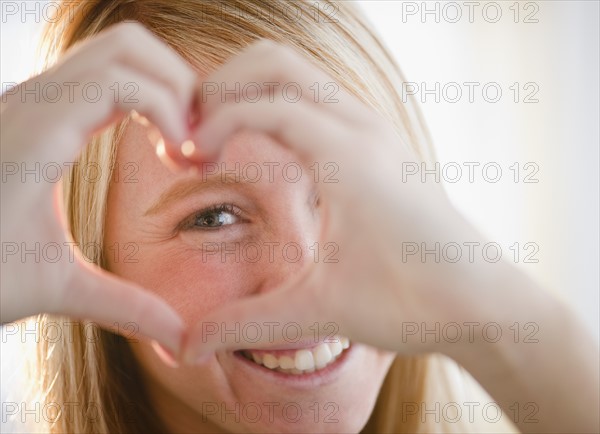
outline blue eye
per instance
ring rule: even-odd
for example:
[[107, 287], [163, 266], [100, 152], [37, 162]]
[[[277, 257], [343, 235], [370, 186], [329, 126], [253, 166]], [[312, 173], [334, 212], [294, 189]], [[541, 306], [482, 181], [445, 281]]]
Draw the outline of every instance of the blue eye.
[[199, 229], [213, 229], [237, 223], [239, 213], [232, 205], [222, 204], [201, 212], [195, 216], [192, 226]]

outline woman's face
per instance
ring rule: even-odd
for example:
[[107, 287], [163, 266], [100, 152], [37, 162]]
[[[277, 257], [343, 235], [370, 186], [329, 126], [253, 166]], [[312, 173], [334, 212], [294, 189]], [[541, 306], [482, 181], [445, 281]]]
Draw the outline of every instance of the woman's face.
[[[118, 148], [116, 170], [109, 193], [105, 240], [111, 271], [153, 291], [175, 308], [189, 327], [199, 321], [208, 313], [236, 299], [248, 297], [275, 289], [314, 260], [320, 224], [315, 177], [327, 175], [323, 168], [301, 166], [293, 154], [267, 137], [249, 133], [239, 134], [231, 139], [223, 151], [222, 162], [198, 174], [173, 173], [158, 160], [143, 128], [131, 122]], [[147, 340], [140, 339], [131, 346], [142, 368], [151, 399], [168, 427], [175, 432], [229, 431], [266, 432], [348, 432], [360, 430], [370, 415], [383, 380], [392, 360], [392, 355], [353, 343], [328, 365], [311, 373], [279, 372], [252, 361], [239, 352], [218, 352], [205, 366], [170, 368], [161, 361]], [[294, 342], [295, 328], [281, 324], [272, 326], [275, 335], [288, 337], [286, 351], [258, 351], [253, 356], [288, 366], [316, 351], [327, 354], [327, 350], [312, 342], [309, 348]], [[253, 337], [256, 330], [228, 324], [230, 333]], [[323, 260], [333, 249], [325, 251], [321, 242], [318, 260]], [[326, 344], [335, 353], [337, 347]]]

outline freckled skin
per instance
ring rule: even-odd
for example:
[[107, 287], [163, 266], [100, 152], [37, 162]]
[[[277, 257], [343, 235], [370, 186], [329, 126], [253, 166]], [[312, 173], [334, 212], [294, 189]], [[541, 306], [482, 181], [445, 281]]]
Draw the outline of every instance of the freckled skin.
[[[311, 205], [310, 197], [314, 187], [313, 171], [304, 166], [300, 180], [290, 183], [283, 178], [281, 169], [286, 163], [298, 161], [293, 154], [264, 136], [248, 133], [238, 134], [226, 145], [222, 159], [231, 168], [256, 162], [262, 169], [260, 180], [241, 189], [230, 186], [208, 190], [182, 198], [157, 215], [143, 215], [174, 182], [195, 176], [187, 173], [172, 174], [157, 158], [141, 127], [132, 123], [118, 147], [117, 166], [123, 168], [128, 163], [135, 163], [140, 170], [132, 177], [136, 183], [113, 182], [109, 195], [105, 239], [107, 246], [120, 245], [120, 256], [110, 255], [110, 271], [140, 284], [159, 295], [175, 308], [188, 326], [202, 319], [203, 315], [237, 298], [249, 296], [274, 289], [315, 259], [307, 248], [318, 240], [319, 214]], [[168, 427], [175, 432], [357, 432], [364, 426], [372, 410], [382, 382], [393, 358], [392, 354], [357, 345], [341, 376], [333, 382], [314, 389], [300, 390], [273, 382], [263, 377], [243, 375], [236, 367], [240, 363], [231, 352], [218, 353], [206, 366], [171, 369], [159, 359], [147, 340], [140, 339], [132, 348], [145, 376], [152, 400]], [[205, 208], [222, 203], [231, 203], [243, 211], [242, 220], [218, 230], [178, 229], [181, 223]], [[207, 243], [225, 244], [228, 250], [240, 245], [239, 261], [231, 253], [223, 259], [221, 253], [209, 254], [201, 249]], [[287, 242], [303, 246], [301, 259], [296, 262], [286, 260], [282, 248]], [[138, 262], [126, 262], [123, 246], [132, 242], [140, 246], [134, 257]], [[257, 250], [245, 250], [251, 261], [241, 253], [249, 242], [262, 247], [260, 259], [255, 260]], [[271, 182], [265, 162], [279, 162]], [[295, 403], [285, 418], [282, 409], [286, 403]], [[266, 243], [276, 243], [271, 261]], [[301, 410], [300, 420], [295, 421], [297, 404]], [[247, 165], [249, 178], [257, 173]], [[296, 176], [291, 168], [288, 177]], [[262, 413], [257, 417], [257, 405]], [[287, 254], [296, 254], [291, 248]]]

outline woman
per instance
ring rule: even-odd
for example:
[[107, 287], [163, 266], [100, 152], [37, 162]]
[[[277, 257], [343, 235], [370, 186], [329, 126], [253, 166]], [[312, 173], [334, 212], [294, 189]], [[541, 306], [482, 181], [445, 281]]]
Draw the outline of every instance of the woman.
[[[62, 198], [49, 182], [22, 182], [21, 177], [8, 177], [2, 186], [2, 239], [23, 248], [37, 244], [69, 251], [38, 262], [10, 254], [2, 274], [2, 323], [43, 312], [39, 322], [62, 327], [61, 341], [41, 340], [38, 357], [39, 400], [61, 411], [46, 419], [52, 432], [325, 432], [503, 431], [512, 429], [508, 420], [524, 431], [596, 431], [598, 400], [593, 385], [598, 379], [595, 344], [568, 307], [542, 290], [509, 264], [480, 261], [438, 261], [413, 249], [457, 242], [485, 243], [485, 239], [453, 208], [438, 185], [403, 176], [403, 164], [434, 160], [415, 106], [402, 103], [398, 92], [403, 77], [356, 9], [346, 2], [228, 2], [123, 0], [112, 2], [67, 2], [48, 29], [48, 70], [11, 91], [2, 107], [2, 161], [32, 167], [64, 166]], [[479, 328], [490, 323], [507, 332], [515, 324], [536, 324], [537, 346], [510, 339], [492, 339]], [[469, 381], [447, 357], [465, 367], [491, 394], [504, 418], [479, 411], [493, 402], [459, 393]], [[26, 99], [28, 88], [51, 89], [57, 82], [62, 98], [40, 103]]]

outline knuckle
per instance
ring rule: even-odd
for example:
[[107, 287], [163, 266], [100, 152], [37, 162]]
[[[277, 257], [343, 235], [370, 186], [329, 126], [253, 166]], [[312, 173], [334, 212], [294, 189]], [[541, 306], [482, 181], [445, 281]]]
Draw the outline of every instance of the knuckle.
[[264, 61], [272, 60], [277, 62], [279, 64], [286, 64], [286, 62], [297, 62], [299, 57], [295, 50], [288, 46], [269, 39], [262, 39], [254, 45], [252, 52]]
[[257, 53], [270, 53], [278, 44], [275, 42], [269, 39], [261, 39], [256, 42], [250, 48], [251, 50], [256, 52]]
[[111, 42], [115, 43], [125, 39], [130, 28], [130, 23], [119, 23], [114, 25], [109, 29], [107, 31], [107, 37]]
[[279, 63], [287, 66], [289, 61], [293, 64], [298, 62], [299, 56], [297, 52], [292, 48], [290, 46], [279, 43], [273, 41], [269, 41], [268, 50], [264, 51], [266, 55], [273, 58]]
[[282, 59], [285, 62], [289, 61], [293, 62], [297, 62], [299, 57], [295, 50], [288, 46], [281, 44], [275, 44], [274, 51], [278, 58]]
[[149, 31], [144, 26], [138, 22], [123, 22], [115, 25], [108, 31], [107, 39], [114, 48], [114, 52], [118, 52], [122, 50], [126, 50], [134, 48], [139, 45], [139, 40], [148, 36]]
[[145, 27], [140, 23], [136, 21], [125, 21], [114, 25], [113, 28], [115, 34], [122, 38], [131, 37], [131, 33], [140, 34], [145, 33], [146, 31]]

